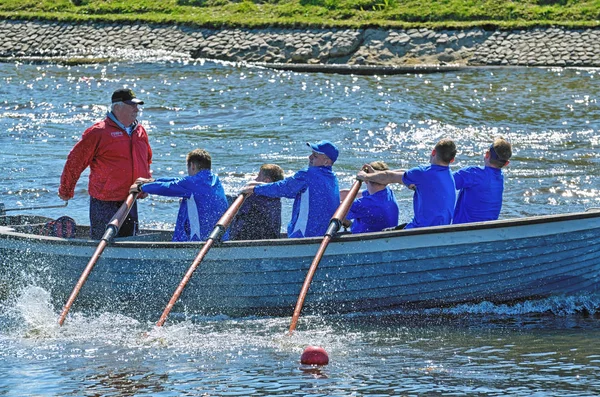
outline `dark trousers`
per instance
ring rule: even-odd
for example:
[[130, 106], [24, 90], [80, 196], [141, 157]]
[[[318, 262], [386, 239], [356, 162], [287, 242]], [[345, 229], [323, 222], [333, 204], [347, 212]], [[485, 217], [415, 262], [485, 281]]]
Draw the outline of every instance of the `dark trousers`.
[[[91, 239], [100, 240], [104, 234], [107, 225], [123, 203], [125, 201], [101, 201], [90, 196], [90, 208], [89, 212], [90, 216], [90, 235]], [[139, 231], [138, 224], [138, 220], [137, 201], [133, 205], [129, 214], [119, 229], [118, 237], [123, 237], [136, 235]]]

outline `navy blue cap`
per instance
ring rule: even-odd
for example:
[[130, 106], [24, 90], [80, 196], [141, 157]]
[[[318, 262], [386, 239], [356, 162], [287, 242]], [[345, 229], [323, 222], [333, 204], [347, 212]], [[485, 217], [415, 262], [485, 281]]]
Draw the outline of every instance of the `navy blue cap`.
[[111, 99], [113, 103], [119, 102], [123, 102], [130, 105], [137, 104], [142, 105], [145, 103], [136, 97], [135, 93], [130, 89], [117, 89], [112, 95]]

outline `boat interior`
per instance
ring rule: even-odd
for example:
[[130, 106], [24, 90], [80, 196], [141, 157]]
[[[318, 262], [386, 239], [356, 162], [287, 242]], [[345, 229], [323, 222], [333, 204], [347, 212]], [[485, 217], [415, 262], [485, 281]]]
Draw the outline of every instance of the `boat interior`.
[[[0, 226], [13, 232], [43, 236], [60, 237], [53, 234], [51, 224], [56, 220], [44, 216], [30, 215], [22, 215], [6, 216], [0, 216]], [[150, 241], [171, 241], [173, 232], [168, 230], [142, 229], [137, 236], [118, 238], [119, 240]], [[73, 233], [69, 238], [81, 239], [85, 240], [89, 239], [89, 226], [77, 224]]]

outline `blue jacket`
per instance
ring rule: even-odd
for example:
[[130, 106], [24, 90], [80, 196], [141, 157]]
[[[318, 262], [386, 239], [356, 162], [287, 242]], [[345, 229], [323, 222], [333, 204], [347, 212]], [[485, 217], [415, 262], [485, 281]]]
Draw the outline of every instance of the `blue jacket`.
[[474, 166], [461, 169], [453, 174], [459, 194], [454, 213], [453, 223], [455, 224], [494, 220], [498, 219], [501, 210], [504, 185], [504, 180], [502, 170], [494, 167], [479, 167]]
[[386, 228], [394, 227], [398, 225], [399, 207], [393, 192], [388, 186], [386, 188], [371, 195], [366, 189], [362, 193], [362, 197], [355, 199], [346, 217], [348, 219], [353, 221], [351, 228], [351, 233], [363, 233], [380, 231]]
[[448, 166], [433, 165], [414, 167], [406, 171], [403, 176], [403, 183], [407, 186], [413, 184], [417, 187], [413, 197], [413, 202], [414, 216], [412, 220], [404, 229], [451, 224], [456, 198], [456, 191], [454, 179], [451, 171]]
[[325, 234], [331, 218], [340, 204], [338, 181], [330, 166], [307, 167], [297, 172], [292, 176], [277, 182], [259, 185], [254, 188], [254, 193], [261, 196], [294, 198], [292, 217], [288, 225], [287, 232], [289, 238], [295, 238], [321, 236]]
[[[218, 177], [209, 170], [201, 170], [196, 175], [179, 178], [161, 178], [151, 183], [147, 183], [142, 186], [141, 190], [146, 193], [173, 197], [182, 197], [173, 237], [173, 241], [202, 241], [206, 240], [220, 218], [228, 208], [227, 200], [222, 186]], [[229, 238], [227, 231], [221, 240], [225, 241]]]

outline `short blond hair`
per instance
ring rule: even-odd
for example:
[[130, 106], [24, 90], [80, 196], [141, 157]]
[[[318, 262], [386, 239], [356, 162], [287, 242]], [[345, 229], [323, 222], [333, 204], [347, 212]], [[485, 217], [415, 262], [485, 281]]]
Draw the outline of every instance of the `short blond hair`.
[[389, 168], [387, 164], [383, 161], [374, 161], [369, 164], [375, 171], [384, 171], [389, 170]]

